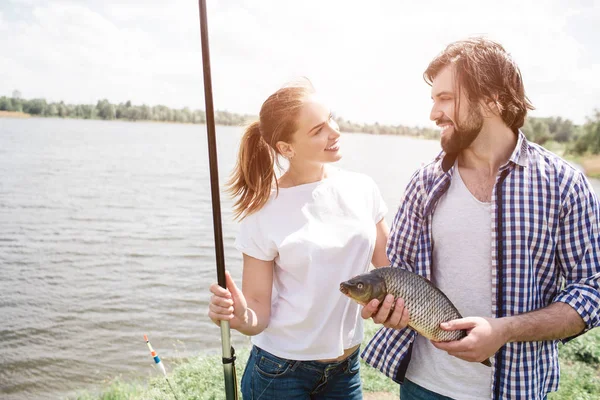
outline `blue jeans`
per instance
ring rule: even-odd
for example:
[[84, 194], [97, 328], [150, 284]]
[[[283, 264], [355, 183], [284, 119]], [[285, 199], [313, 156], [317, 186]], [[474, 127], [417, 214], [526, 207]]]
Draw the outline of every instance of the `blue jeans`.
[[[405, 379], [403, 383], [400, 388], [400, 399], [403, 400], [452, 400], [452, 398], [430, 391], [415, 383]], [[545, 396], [544, 399], [548, 399]]]
[[405, 379], [403, 384], [400, 387], [400, 399], [403, 400], [452, 400], [452, 398], [439, 394], [424, 388], [421, 386], [407, 379]]
[[331, 399], [362, 400], [362, 386], [359, 371], [359, 353], [358, 349], [344, 361], [327, 363], [315, 361], [297, 361], [280, 358], [257, 347], [253, 346], [249, 359], [242, 377], [241, 386], [243, 400], [310, 400], [327, 400]]

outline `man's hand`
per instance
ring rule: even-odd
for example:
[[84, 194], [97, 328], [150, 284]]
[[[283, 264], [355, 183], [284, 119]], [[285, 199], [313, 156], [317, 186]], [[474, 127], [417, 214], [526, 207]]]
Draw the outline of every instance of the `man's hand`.
[[379, 305], [379, 301], [375, 298], [362, 308], [361, 315], [364, 320], [372, 317], [375, 323], [380, 324], [388, 328], [401, 329], [405, 328], [409, 322], [409, 311], [404, 306], [404, 300], [400, 298], [396, 299], [394, 304], [394, 297], [389, 293], [385, 298], [380, 308]]
[[502, 346], [508, 342], [508, 336], [506, 330], [505, 319], [497, 319], [477, 317], [469, 317], [467, 318], [457, 319], [440, 324], [441, 328], [448, 331], [459, 330], [463, 329], [467, 331], [467, 336], [460, 340], [447, 342], [431, 342], [435, 347], [446, 352], [451, 355], [464, 360], [472, 362], [481, 362], [493, 356]]

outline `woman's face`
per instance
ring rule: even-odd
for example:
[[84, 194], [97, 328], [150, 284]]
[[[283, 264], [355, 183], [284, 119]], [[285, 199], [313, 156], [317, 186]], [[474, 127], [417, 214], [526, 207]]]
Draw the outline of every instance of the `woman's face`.
[[293, 134], [291, 143], [292, 153], [291, 162], [326, 163], [335, 162], [341, 159], [340, 146], [339, 140], [340, 136], [339, 127], [332, 117], [329, 109], [316, 95], [310, 95], [305, 101], [300, 113], [298, 123], [298, 130]]

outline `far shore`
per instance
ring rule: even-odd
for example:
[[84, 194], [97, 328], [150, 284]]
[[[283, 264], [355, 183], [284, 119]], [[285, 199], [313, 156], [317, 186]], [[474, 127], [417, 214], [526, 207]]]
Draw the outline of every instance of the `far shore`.
[[32, 115], [23, 112], [5, 111], [1, 111], [0, 109], [0, 117], [15, 118], [30, 118], [31, 116]]
[[[581, 165], [586, 175], [593, 178], [600, 179], [600, 155], [590, 155], [586, 156], [577, 156], [575, 162]], [[0, 118], [30, 118], [32, 115], [22, 112], [4, 111], [0, 111]], [[152, 122], [169, 123], [182, 124], [177, 122], [161, 121], [147, 120], [139, 120], [139, 122]]]

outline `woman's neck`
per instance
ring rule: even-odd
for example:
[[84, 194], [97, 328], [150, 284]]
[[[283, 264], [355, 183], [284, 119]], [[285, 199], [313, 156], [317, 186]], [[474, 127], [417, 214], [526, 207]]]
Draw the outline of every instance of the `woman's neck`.
[[306, 165], [298, 166], [291, 163], [287, 171], [283, 174], [279, 180], [279, 187], [291, 187], [321, 181], [327, 177], [327, 169], [324, 164], [311, 166]]

